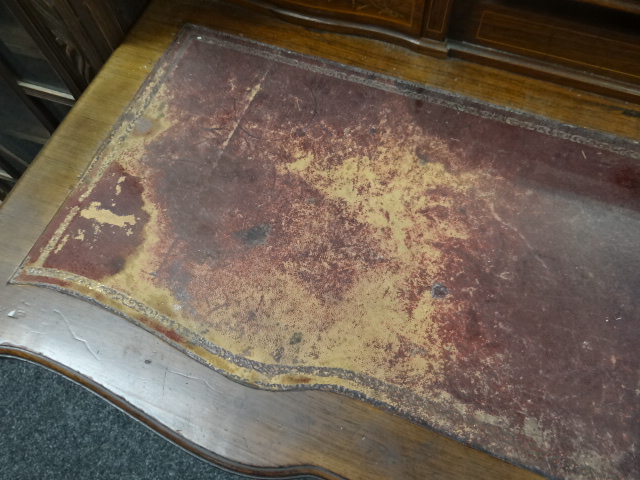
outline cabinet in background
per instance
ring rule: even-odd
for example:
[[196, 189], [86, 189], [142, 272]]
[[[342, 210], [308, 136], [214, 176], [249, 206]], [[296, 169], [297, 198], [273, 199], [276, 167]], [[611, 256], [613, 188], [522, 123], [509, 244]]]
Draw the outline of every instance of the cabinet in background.
[[635, 102], [640, 102], [640, 0], [481, 0], [227, 0], [243, 5], [271, 12], [279, 17], [305, 25], [386, 40], [426, 54], [442, 57], [457, 57]]
[[4, 199], [13, 185], [25, 170], [107, 59], [122, 41], [127, 31], [149, 0], [0, 0], [0, 202]]

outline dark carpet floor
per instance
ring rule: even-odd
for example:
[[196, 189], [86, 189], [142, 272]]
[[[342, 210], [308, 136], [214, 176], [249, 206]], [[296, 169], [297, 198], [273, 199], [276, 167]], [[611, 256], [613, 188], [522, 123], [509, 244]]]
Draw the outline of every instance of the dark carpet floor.
[[102, 480], [149, 479], [240, 480], [250, 478], [225, 471], [197, 458], [176, 446], [86, 389], [40, 366], [19, 360], [0, 357], [0, 480], [35, 479], [98, 479]]

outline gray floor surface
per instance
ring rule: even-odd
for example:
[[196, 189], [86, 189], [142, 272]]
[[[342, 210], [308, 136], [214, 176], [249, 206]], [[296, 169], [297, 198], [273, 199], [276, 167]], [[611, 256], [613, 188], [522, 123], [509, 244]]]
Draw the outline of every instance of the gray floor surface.
[[86, 479], [115, 480], [149, 479], [240, 480], [250, 478], [225, 471], [197, 458], [176, 446], [85, 388], [43, 367], [19, 360], [0, 357], [0, 480]]

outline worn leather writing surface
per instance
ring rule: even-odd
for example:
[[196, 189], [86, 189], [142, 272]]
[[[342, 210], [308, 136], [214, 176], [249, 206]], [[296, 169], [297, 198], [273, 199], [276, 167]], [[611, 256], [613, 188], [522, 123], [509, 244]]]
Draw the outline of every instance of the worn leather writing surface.
[[189, 355], [243, 383], [269, 389], [317, 388], [360, 398], [523, 465], [568, 478], [635, 477], [640, 388], [639, 320], [640, 156], [638, 145], [481, 104], [465, 99], [195, 27], [186, 27], [143, 87], [84, 176], [13, 278], [14, 283], [40, 284], [96, 302], [162, 337]]

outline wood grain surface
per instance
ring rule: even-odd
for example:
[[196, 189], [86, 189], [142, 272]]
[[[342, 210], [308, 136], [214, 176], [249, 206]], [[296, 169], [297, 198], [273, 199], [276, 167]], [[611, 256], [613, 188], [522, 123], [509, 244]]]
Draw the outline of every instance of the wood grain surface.
[[480, 63], [557, 82], [571, 87], [584, 88], [590, 91], [636, 102], [640, 99], [638, 68], [639, 40], [637, 28], [629, 27], [635, 21], [632, 14], [623, 15], [614, 10], [578, 4], [557, 4], [555, 10], [550, 4], [530, 5], [505, 2], [486, 2], [479, 0], [459, 0], [452, 16], [448, 40], [450, 55]]
[[470, 0], [436, 0], [423, 2], [377, 2], [355, 1], [350, 4], [340, 2], [279, 0], [227, 0], [234, 3], [276, 16], [296, 24], [327, 31], [346, 33], [384, 40], [438, 58], [455, 57], [593, 92], [637, 103], [640, 99], [636, 64], [638, 37], [633, 2], [602, 0], [567, 2], [540, 1], [530, 5], [525, 2]]
[[272, 476], [310, 472], [326, 478], [488, 478], [540, 478], [535, 474], [352, 399], [323, 392], [265, 392], [235, 384], [130, 323], [92, 304], [45, 289], [5, 284], [75, 184], [119, 116], [184, 22], [195, 23], [305, 53], [322, 57], [467, 95], [481, 100], [632, 139], [640, 139], [640, 110], [639, 106], [455, 60], [441, 61], [372, 40], [312, 31], [233, 6], [197, 0], [178, 2], [154, 0], [125, 42], [111, 58], [0, 209], [0, 353], [28, 358], [46, 365], [76, 379], [184, 447], [208, 459], [243, 472]]

